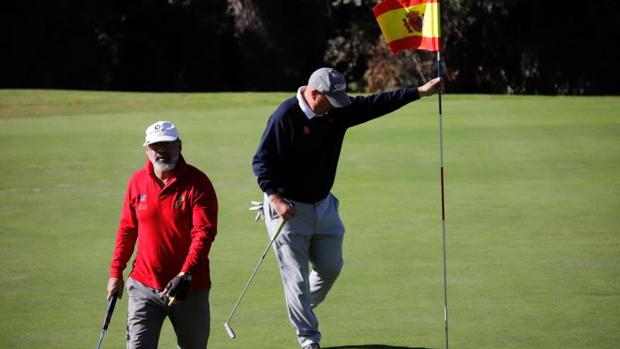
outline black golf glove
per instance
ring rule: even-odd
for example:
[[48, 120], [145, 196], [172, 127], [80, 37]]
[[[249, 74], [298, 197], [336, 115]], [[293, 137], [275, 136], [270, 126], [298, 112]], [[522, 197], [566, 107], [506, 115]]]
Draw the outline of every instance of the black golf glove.
[[169, 282], [164, 290], [164, 294], [166, 295], [167, 299], [167, 305], [172, 306], [176, 300], [182, 301], [186, 299], [188, 292], [190, 288], [192, 279], [191, 274], [182, 272], [176, 276]]

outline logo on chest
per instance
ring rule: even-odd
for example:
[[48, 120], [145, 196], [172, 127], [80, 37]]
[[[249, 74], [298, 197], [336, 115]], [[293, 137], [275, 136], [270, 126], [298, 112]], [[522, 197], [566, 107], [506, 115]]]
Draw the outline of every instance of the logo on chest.
[[137, 209], [140, 210], [146, 210], [147, 208], [147, 198], [148, 198], [146, 194], [139, 194], [138, 197], [138, 202]]
[[175, 200], [174, 204], [174, 208], [182, 208], [185, 200], [184, 195], [181, 195]]

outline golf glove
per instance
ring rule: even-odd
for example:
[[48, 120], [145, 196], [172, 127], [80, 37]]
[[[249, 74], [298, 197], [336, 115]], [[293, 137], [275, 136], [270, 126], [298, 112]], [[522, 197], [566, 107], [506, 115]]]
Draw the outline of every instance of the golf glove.
[[188, 292], [190, 288], [192, 279], [191, 274], [182, 272], [173, 278], [167, 285], [164, 292], [168, 299], [168, 304], [170, 304], [175, 300], [181, 301], [186, 299]]
[[263, 219], [264, 221], [263, 206], [263, 202], [259, 201], [251, 201], [252, 206], [248, 209], [251, 211], [256, 211], [257, 213], [255, 217], [255, 221], [256, 223], [259, 219]]

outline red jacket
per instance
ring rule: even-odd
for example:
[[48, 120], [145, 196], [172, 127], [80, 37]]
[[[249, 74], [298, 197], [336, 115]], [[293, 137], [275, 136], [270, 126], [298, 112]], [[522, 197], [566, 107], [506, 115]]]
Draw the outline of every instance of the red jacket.
[[181, 155], [172, 178], [163, 186], [154, 174], [151, 162], [147, 159], [145, 167], [134, 173], [129, 182], [124, 202], [110, 269], [110, 277], [122, 278], [124, 270], [133, 252], [137, 240], [138, 246], [132, 270], [129, 276], [149, 287], [162, 291], [168, 282], [182, 271], [192, 273], [192, 288], [207, 288], [211, 287], [208, 254], [217, 231], [217, 214], [218, 210], [216, 194], [208, 177], [198, 169], [186, 163]]

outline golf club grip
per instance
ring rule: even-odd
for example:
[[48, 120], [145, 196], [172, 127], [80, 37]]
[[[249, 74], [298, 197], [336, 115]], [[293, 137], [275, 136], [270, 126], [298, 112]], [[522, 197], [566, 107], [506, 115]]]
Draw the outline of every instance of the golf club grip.
[[110, 298], [107, 309], [102, 328], [103, 330], [107, 330], [110, 323], [111, 319], [115, 306], [118, 296], [118, 294], [115, 294]]

